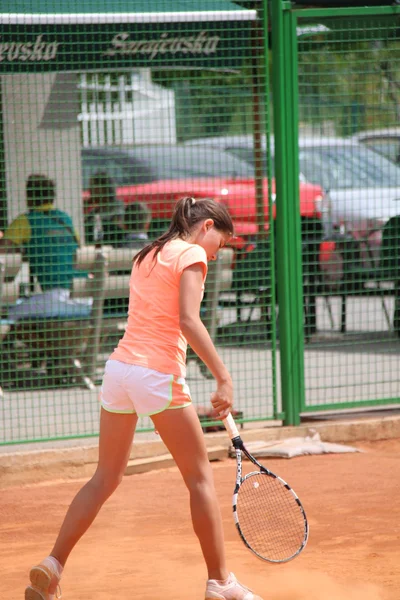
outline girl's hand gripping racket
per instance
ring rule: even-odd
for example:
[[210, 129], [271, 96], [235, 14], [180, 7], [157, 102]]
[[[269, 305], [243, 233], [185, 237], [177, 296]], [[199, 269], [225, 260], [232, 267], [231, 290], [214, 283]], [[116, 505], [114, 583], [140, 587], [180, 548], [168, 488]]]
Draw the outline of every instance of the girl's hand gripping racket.
[[[260, 558], [266, 561], [276, 563], [283, 563], [289, 561], [299, 555], [306, 545], [308, 537], [308, 524], [304, 509], [298, 497], [286, 482], [260, 464], [246, 449], [240, 436], [233, 417], [230, 413], [223, 421], [228, 432], [235, 450], [237, 463], [236, 482], [233, 497], [233, 513], [236, 526], [240, 536], [247, 547]], [[242, 453], [259, 469], [242, 477]]]

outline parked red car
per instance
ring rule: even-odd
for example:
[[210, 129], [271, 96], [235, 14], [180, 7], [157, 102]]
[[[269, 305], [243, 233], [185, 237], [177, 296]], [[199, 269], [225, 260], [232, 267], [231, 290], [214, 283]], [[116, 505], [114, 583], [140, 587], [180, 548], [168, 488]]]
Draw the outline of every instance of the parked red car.
[[[257, 218], [255, 173], [252, 165], [229, 153], [217, 149], [185, 145], [146, 145], [129, 149], [99, 148], [83, 148], [82, 153], [82, 162], [84, 189], [88, 190], [90, 177], [99, 171], [106, 172], [113, 177], [117, 185], [117, 196], [126, 203], [138, 201], [146, 202], [152, 210], [152, 234], [157, 235], [168, 227], [176, 200], [188, 195], [198, 198], [211, 197], [227, 206], [234, 221], [236, 236], [232, 243], [236, 250], [233, 286], [240, 292], [253, 292], [257, 296], [262, 289], [268, 289], [271, 284], [270, 275], [271, 269], [269, 244], [256, 238], [258, 227]], [[327, 276], [332, 266], [331, 279], [337, 279], [337, 263], [331, 259], [330, 250], [324, 247], [322, 240], [323, 236], [322, 212], [328, 209], [329, 200], [319, 185], [299, 181], [303, 248], [303, 272], [308, 283], [307, 295], [315, 297], [316, 289], [315, 284], [321, 268]], [[305, 310], [307, 335], [316, 330], [316, 317], [314, 299], [310, 304], [311, 308]], [[268, 199], [268, 181], [263, 179], [265, 226], [268, 230], [271, 210]], [[273, 201], [276, 183], [272, 180]], [[85, 197], [90, 207], [90, 199], [86, 193]], [[275, 218], [275, 205], [271, 211]]]
[[[83, 188], [88, 189], [90, 177], [100, 171], [105, 171], [113, 177], [117, 185], [117, 195], [126, 203], [140, 200], [146, 202], [151, 208], [154, 222], [160, 224], [161, 228], [166, 226], [170, 220], [175, 202], [181, 197], [188, 195], [198, 198], [211, 197], [227, 206], [234, 221], [236, 234], [242, 240], [253, 237], [257, 232], [256, 203], [254, 169], [251, 165], [228, 153], [216, 149], [186, 146], [156, 145], [148, 145], [121, 149], [112, 147], [82, 148]], [[312, 233], [316, 222], [319, 223], [326, 198], [320, 186], [300, 182], [300, 211], [306, 229]], [[269, 211], [267, 180], [264, 178], [264, 206], [266, 229], [268, 229]], [[275, 182], [272, 181], [272, 191], [275, 195]], [[88, 192], [85, 192], [85, 201], [89, 201]], [[272, 211], [275, 217], [274, 207]]]

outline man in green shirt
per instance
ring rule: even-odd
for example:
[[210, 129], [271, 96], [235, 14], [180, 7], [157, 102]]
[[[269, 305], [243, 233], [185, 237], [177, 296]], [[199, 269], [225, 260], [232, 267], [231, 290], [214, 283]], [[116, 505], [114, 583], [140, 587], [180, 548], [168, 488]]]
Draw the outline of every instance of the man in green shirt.
[[76, 251], [79, 245], [77, 235], [73, 228], [73, 224], [70, 216], [54, 207], [55, 195], [55, 183], [43, 175], [30, 175], [27, 181], [26, 192], [28, 211], [18, 216], [5, 231], [4, 236], [0, 242], [0, 247], [7, 246], [16, 250], [22, 250], [29, 262], [31, 275], [36, 276], [42, 291], [58, 288], [70, 290], [74, 273], [74, 264]]
[[5, 232], [0, 242], [0, 252], [9, 251], [22, 251], [29, 262], [30, 275], [36, 277], [43, 294], [35, 294], [25, 301], [9, 308], [9, 318], [16, 320], [33, 317], [62, 317], [87, 316], [90, 312], [90, 304], [69, 299], [74, 276], [83, 276], [74, 269], [75, 257], [79, 242], [70, 215], [54, 207], [55, 197], [55, 186], [53, 181], [44, 175], [32, 174], [27, 178], [26, 193], [28, 211], [15, 218]]

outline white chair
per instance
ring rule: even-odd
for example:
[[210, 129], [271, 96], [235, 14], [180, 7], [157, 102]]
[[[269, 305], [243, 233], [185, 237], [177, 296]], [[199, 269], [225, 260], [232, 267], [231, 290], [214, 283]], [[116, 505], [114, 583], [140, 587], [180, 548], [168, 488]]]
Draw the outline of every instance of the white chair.
[[[7, 312], [8, 306], [15, 303], [19, 296], [19, 284], [16, 278], [20, 271], [22, 266], [22, 253], [6, 252], [8, 253], [0, 253], [0, 309], [1, 313], [0, 324], [0, 345], [11, 329], [12, 324], [7, 318]], [[0, 386], [0, 395], [3, 395], [3, 391]], [[1, 347], [0, 352], [2, 351]]]
[[[89, 318], [51, 317], [19, 320], [15, 323], [6, 320], [2, 320], [2, 356], [3, 370], [7, 376], [7, 385], [12, 389], [23, 387], [46, 387], [50, 385], [82, 385], [90, 389], [94, 388], [94, 384], [82, 366], [81, 359], [90, 343], [93, 330], [93, 317], [96, 313], [96, 302]], [[83, 268], [90, 264], [92, 272], [95, 273], [96, 285], [101, 291], [102, 287], [101, 280], [105, 273], [105, 259], [94, 254], [90, 260], [81, 261]], [[2, 283], [2, 305], [4, 315], [8, 305], [14, 304], [18, 297], [18, 286], [15, 281]], [[99, 294], [90, 289], [91, 278], [86, 277], [81, 280], [85, 283], [83, 297], [99, 298]], [[13, 259], [8, 275], [15, 275], [17, 271], [17, 262]]]
[[22, 266], [22, 253], [0, 253], [0, 304], [1, 310], [0, 333], [0, 344], [10, 329], [10, 323], [7, 319], [7, 308], [15, 303], [19, 296], [19, 284], [16, 278], [20, 271]]

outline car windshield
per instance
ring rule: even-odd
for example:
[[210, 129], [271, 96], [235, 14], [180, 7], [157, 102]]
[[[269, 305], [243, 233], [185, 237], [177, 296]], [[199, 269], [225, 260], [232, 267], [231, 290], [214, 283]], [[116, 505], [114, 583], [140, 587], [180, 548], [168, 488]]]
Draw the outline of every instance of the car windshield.
[[[244, 146], [229, 146], [225, 149], [240, 159], [247, 162], [254, 166], [255, 161], [253, 148]], [[263, 152], [262, 159], [262, 169], [266, 177], [268, 174], [268, 169], [267, 156], [265, 152]], [[275, 158], [271, 157], [271, 174], [273, 178], [275, 174], [275, 168], [274, 159]]]
[[99, 150], [82, 149], [82, 179], [83, 189], [89, 189], [91, 178], [95, 175], [104, 172], [111, 176], [117, 186], [136, 185], [149, 182], [154, 179], [154, 175], [148, 165], [139, 161], [133, 161], [125, 154], [104, 148]]
[[[300, 147], [299, 153], [300, 169], [300, 181], [314, 183], [326, 189], [337, 189], [375, 187], [400, 187], [400, 168], [384, 157], [377, 154], [369, 149], [358, 146], [323, 146]], [[226, 149], [239, 158], [254, 165], [254, 154], [251, 146], [232, 146]], [[264, 171], [267, 175], [267, 167], [266, 156], [264, 152]], [[274, 163], [271, 159], [272, 175], [274, 175]]]
[[320, 185], [327, 190], [334, 189], [365, 188], [370, 187], [400, 187], [400, 168], [385, 158], [366, 148], [354, 145], [350, 146], [317, 146], [300, 148], [299, 156], [300, 168], [307, 181]]
[[107, 148], [101, 149], [83, 149], [82, 154], [82, 169], [84, 189], [88, 189], [90, 178], [96, 173], [105, 171], [113, 178], [117, 186], [137, 185], [161, 180], [176, 179], [211, 178], [220, 177], [236, 179], [245, 179], [254, 178], [254, 169], [251, 165], [229, 153], [210, 148], [190, 147], [158, 146], [139, 146], [135, 148], [116, 151]]
[[400, 164], [400, 135], [399, 138], [370, 138], [372, 139], [367, 138], [364, 140], [359, 140], [368, 147], [389, 159], [391, 161], [395, 163]]
[[246, 179], [254, 177], [254, 170], [252, 166], [228, 153], [204, 147], [156, 147], [140, 146], [132, 150], [128, 153], [137, 160], [148, 165], [152, 173], [153, 180], [212, 177], [242, 178]]

